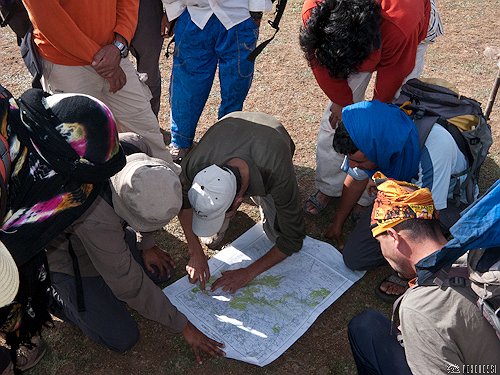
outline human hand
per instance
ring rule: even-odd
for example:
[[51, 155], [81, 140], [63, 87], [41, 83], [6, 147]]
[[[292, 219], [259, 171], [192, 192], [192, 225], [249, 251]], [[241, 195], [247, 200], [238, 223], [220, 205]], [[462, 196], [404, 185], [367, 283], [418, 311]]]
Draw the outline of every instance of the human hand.
[[241, 268], [239, 269], [222, 272], [222, 276], [213, 283], [211, 289], [212, 292], [219, 288], [222, 288], [222, 291], [232, 293], [245, 286], [253, 280], [254, 278], [250, 273], [247, 268]]
[[210, 271], [208, 265], [207, 258], [200, 246], [199, 250], [191, 252], [191, 256], [187, 265], [186, 266], [186, 270], [188, 274], [190, 283], [196, 283], [198, 280], [200, 283], [200, 289], [204, 291], [205, 289], [205, 285], [210, 278]]
[[376, 196], [378, 191], [377, 187], [375, 183], [372, 179], [369, 179], [368, 183], [367, 184], [367, 188], [369, 196]]
[[333, 220], [331, 223], [330, 223], [325, 232], [324, 235], [327, 238], [334, 241], [338, 250], [342, 250], [344, 247], [344, 243], [342, 239], [343, 222], [339, 221], [335, 216]]
[[109, 78], [119, 66], [121, 58], [119, 48], [112, 44], [110, 44], [101, 48], [95, 55], [91, 64], [95, 71], [104, 78]]
[[171, 270], [175, 267], [175, 263], [168, 253], [167, 253], [155, 245], [148, 249], [142, 250], [142, 255], [146, 268], [150, 273], [154, 273], [158, 272], [159, 279], [167, 279], [171, 277]]
[[337, 104], [332, 102], [332, 104], [330, 108], [331, 113], [329, 118], [330, 126], [335, 130], [339, 121], [342, 119], [342, 109], [344, 108]]
[[195, 358], [198, 364], [202, 364], [201, 356], [201, 352], [204, 352], [208, 354], [213, 357], [221, 357], [225, 356], [225, 352], [220, 349], [224, 347], [224, 344], [216, 341], [208, 337], [196, 328], [193, 324], [188, 321], [182, 332], [185, 340], [191, 347], [195, 356]]
[[164, 38], [168, 38], [173, 36], [174, 31], [174, 27], [176, 20], [176, 19], [169, 21], [167, 15], [163, 14], [161, 22], [161, 28], [160, 32], [162, 37]]
[[123, 70], [118, 65], [118, 67], [112, 75], [108, 78], [105, 79], [108, 81], [110, 87], [109, 91], [113, 93], [115, 93], [121, 89], [126, 83], [126, 76]]

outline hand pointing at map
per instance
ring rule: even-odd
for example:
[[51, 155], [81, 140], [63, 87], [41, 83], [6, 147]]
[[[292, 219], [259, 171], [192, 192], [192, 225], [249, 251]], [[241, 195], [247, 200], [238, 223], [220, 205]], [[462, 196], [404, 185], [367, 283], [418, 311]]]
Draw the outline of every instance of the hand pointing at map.
[[211, 291], [215, 291], [216, 289], [221, 288], [225, 292], [234, 293], [239, 289], [245, 286], [255, 278], [251, 275], [247, 268], [242, 268], [234, 270], [229, 270], [221, 273], [223, 275], [212, 284]]
[[211, 290], [214, 291], [218, 288], [222, 288], [223, 291], [233, 293], [249, 283], [259, 275], [283, 260], [288, 256], [281, 252], [277, 246], [273, 246], [267, 253], [246, 268], [243, 268], [222, 272], [222, 276], [213, 283]]

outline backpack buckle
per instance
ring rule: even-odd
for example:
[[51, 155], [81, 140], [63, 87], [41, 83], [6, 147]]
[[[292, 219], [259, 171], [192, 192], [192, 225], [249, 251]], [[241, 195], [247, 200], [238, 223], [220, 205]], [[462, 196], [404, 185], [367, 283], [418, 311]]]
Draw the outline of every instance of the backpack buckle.
[[476, 137], [469, 139], [469, 144], [472, 145], [476, 145], [480, 143], [480, 138]]
[[459, 287], [465, 287], [466, 285], [466, 279], [462, 277], [456, 276], [454, 277], [449, 278], [449, 284], [450, 286]]

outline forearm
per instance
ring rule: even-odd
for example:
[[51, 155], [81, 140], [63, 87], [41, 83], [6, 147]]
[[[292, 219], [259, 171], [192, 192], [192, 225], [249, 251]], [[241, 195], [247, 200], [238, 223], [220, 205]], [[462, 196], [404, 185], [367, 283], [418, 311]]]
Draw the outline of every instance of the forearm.
[[192, 208], [187, 209], [181, 209], [178, 215], [179, 220], [182, 228], [184, 232], [185, 237], [188, 244], [189, 251], [189, 255], [192, 256], [194, 252], [203, 252], [201, 245], [198, 238], [194, 233], [192, 229], [192, 225], [193, 213]]
[[170, 333], [180, 333], [186, 324], [186, 318], [171, 303], [162, 292], [145, 273], [141, 266], [134, 260], [125, 240], [122, 227], [100, 222], [87, 222], [75, 228], [75, 232], [81, 240], [89, 257], [97, 270], [117, 299], [121, 300], [144, 317], [158, 322], [164, 325]]
[[54, 47], [71, 55], [78, 60], [86, 61], [89, 65], [94, 55], [101, 47], [93, 40], [83, 33], [76, 23], [57, 0], [38, 1], [32, 0], [23, 0], [24, 4], [34, 25]]
[[346, 106], [353, 103], [353, 98], [352, 91], [348, 84], [347, 80], [341, 79], [336, 79], [331, 77], [328, 71], [325, 67], [318, 64], [313, 66], [312, 70], [318, 84], [323, 91], [332, 102], [337, 104], [342, 107]]
[[259, 275], [282, 261], [287, 258], [287, 255], [282, 252], [277, 246], [273, 246], [270, 251], [269, 251], [263, 256], [246, 268], [253, 280]]
[[361, 197], [368, 183], [369, 179], [361, 180], [356, 180], [349, 175], [347, 175], [343, 185], [343, 189], [338, 211], [336, 213], [336, 219], [343, 224], [356, 204]]

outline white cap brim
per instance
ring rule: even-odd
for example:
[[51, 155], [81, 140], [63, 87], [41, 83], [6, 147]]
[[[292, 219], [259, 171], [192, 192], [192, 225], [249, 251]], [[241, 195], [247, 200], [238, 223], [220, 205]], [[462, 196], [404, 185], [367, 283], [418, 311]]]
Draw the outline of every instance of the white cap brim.
[[200, 237], [209, 237], [214, 235], [218, 233], [222, 226], [224, 222], [225, 218], [225, 213], [215, 218], [209, 219], [209, 220], [199, 217], [193, 210], [193, 214], [192, 227], [194, 234]]

